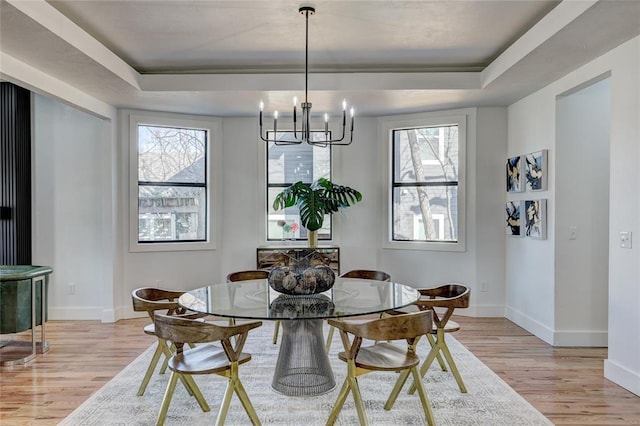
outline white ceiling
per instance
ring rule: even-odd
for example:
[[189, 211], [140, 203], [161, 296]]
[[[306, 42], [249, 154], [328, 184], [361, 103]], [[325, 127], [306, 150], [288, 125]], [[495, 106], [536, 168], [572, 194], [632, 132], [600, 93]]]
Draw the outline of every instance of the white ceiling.
[[[320, 0], [313, 2], [317, 13], [309, 19], [309, 96], [314, 112], [337, 111], [343, 98], [355, 105], [357, 115], [375, 115], [481, 105], [507, 105], [541, 87], [640, 33], [640, 0], [563, 0], [384, 1], [346, 1]], [[305, 19], [297, 11], [304, 3], [286, 0], [245, 1], [187, 0], [172, 1], [132, 0], [86, 1], [0, 0], [0, 48], [5, 62], [9, 59], [31, 66], [113, 106], [212, 115], [254, 115], [260, 100], [265, 100], [266, 109], [290, 110], [292, 96], [304, 97], [304, 43]], [[21, 83], [21, 76], [4, 69], [0, 63], [1, 79]]]

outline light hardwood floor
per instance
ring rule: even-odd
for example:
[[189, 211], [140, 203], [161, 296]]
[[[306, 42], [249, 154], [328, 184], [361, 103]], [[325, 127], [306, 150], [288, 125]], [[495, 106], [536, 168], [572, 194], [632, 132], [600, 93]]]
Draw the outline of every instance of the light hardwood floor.
[[[454, 336], [556, 425], [640, 425], [640, 398], [603, 378], [603, 363], [607, 353], [605, 348], [553, 348], [504, 318], [470, 318], [458, 316], [454, 318], [463, 328]], [[51, 321], [47, 323], [47, 340], [53, 345], [50, 351], [24, 366], [5, 367], [0, 370], [0, 425], [55, 425], [154, 342], [154, 338], [143, 334], [141, 330], [148, 319], [121, 320], [114, 324], [104, 324], [94, 321]]]

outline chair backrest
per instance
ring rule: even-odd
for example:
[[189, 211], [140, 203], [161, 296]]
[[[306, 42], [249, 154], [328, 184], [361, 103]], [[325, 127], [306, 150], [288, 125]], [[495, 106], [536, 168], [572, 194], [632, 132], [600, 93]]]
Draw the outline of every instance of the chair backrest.
[[442, 307], [465, 308], [469, 307], [470, 293], [470, 289], [463, 285], [458, 283], [448, 283], [437, 287], [425, 289], [418, 289], [421, 295], [421, 302], [423, 301], [433, 307]]
[[261, 279], [265, 279], [269, 277], [269, 272], [264, 270], [247, 270], [243, 271], [239, 271], [228, 274], [226, 281], [229, 282], [233, 282], [249, 280]]
[[375, 280], [382, 281], [390, 281], [392, 277], [388, 273], [381, 271], [374, 270], [370, 270], [356, 269], [357, 270], [352, 270], [344, 273], [339, 276], [345, 278], [358, 278]]
[[438, 308], [446, 308], [445, 314], [440, 317], [435, 310], [433, 320], [439, 328], [444, 326], [451, 316], [455, 308], [468, 308], [470, 300], [470, 289], [462, 284], [456, 283], [448, 283], [437, 287], [425, 289], [418, 289], [421, 296], [416, 305], [422, 310]]
[[372, 340], [399, 340], [410, 339], [425, 335], [432, 330], [432, 310], [423, 311], [391, 316], [362, 323], [352, 323], [344, 321], [339, 321], [331, 319], [329, 323], [340, 329], [359, 337]]
[[[182, 353], [184, 343], [204, 343], [217, 341], [221, 342], [230, 361], [235, 361], [241, 352], [249, 330], [262, 326], [262, 322], [256, 321], [230, 326], [217, 325], [209, 322], [201, 321], [157, 313], [154, 318], [155, 332], [159, 338], [173, 342], [176, 345], [177, 353]], [[230, 341], [233, 336], [241, 336], [233, 342]]]
[[168, 315], [181, 314], [187, 311], [179, 305], [178, 298], [185, 292], [179, 291], [167, 290], [154, 288], [144, 287], [132, 291], [132, 296], [133, 310], [139, 312], [146, 311], [153, 321], [155, 311], [166, 310]]

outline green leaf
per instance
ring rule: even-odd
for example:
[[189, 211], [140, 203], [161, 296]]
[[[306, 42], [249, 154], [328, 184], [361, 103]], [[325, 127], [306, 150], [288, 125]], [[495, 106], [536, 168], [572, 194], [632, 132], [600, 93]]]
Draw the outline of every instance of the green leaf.
[[293, 184], [276, 195], [273, 204], [274, 210], [279, 210], [297, 205], [300, 212], [300, 219], [302, 226], [311, 231], [317, 231], [322, 227], [325, 215], [338, 212], [340, 208], [346, 208], [362, 200], [362, 196], [360, 192], [352, 188], [334, 184], [326, 178], [321, 178], [310, 184], [299, 181]]

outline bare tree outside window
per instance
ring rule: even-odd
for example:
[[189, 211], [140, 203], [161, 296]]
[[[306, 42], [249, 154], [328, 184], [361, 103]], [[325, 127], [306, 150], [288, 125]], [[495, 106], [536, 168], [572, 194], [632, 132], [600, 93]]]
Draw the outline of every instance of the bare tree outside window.
[[202, 241], [206, 240], [207, 208], [207, 178], [206, 174], [208, 131], [200, 129], [139, 125], [138, 130], [138, 242], [175, 241]]
[[393, 130], [393, 236], [393, 240], [402, 241], [432, 241], [457, 242], [457, 218], [458, 156], [458, 125], [441, 125], [427, 127]]

